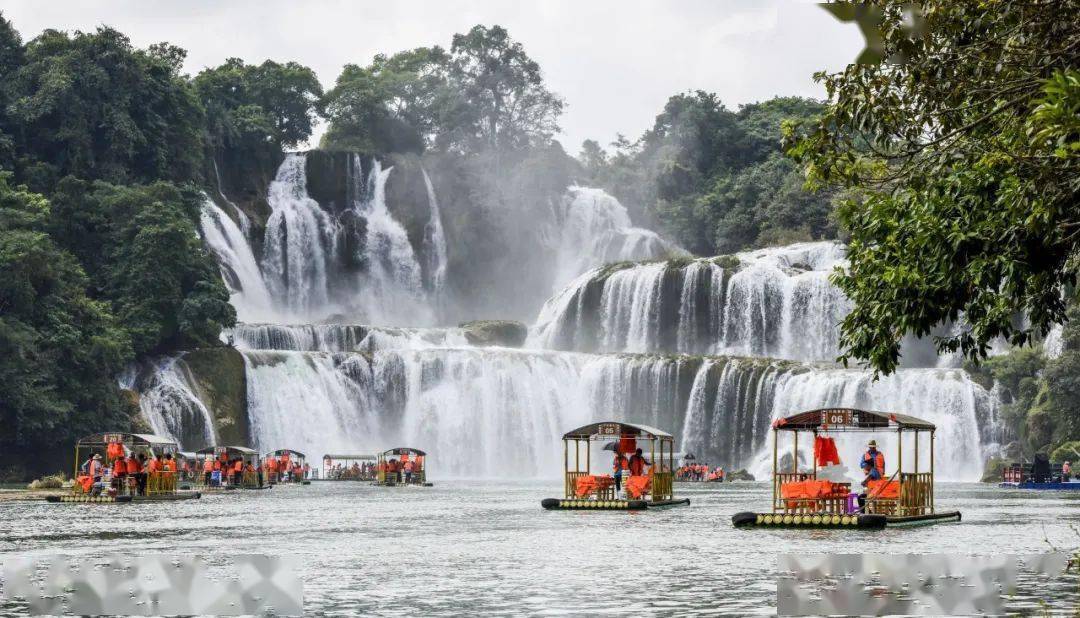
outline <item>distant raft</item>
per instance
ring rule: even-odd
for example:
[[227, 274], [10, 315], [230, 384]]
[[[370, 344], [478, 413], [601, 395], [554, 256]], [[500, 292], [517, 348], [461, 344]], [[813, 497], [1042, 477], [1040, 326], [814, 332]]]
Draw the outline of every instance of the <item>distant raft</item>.
[[77, 441], [75, 447], [76, 466], [71, 494], [45, 497], [48, 502], [62, 504], [107, 504], [166, 501], [197, 499], [201, 497], [200, 492], [178, 491], [177, 486], [183, 471], [179, 466], [180, 458], [177, 444], [168, 438], [151, 434], [135, 434], [120, 432], [108, 432], [87, 436]]
[[[771, 512], [740, 512], [732, 517], [732, 525], [741, 528], [816, 528], [846, 530], [874, 530], [892, 527], [961, 521], [960, 511], [937, 512], [934, 501], [934, 450], [935, 426], [927, 421], [903, 414], [874, 412], [845, 408], [828, 408], [809, 411], [776, 420], [773, 424], [773, 492]], [[896, 472], [885, 478], [885, 458], [877, 448], [876, 440], [871, 440], [860, 467], [865, 467], [878, 478], [867, 481], [865, 494], [853, 493], [849, 484], [818, 477], [818, 465], [839, 464], [839, 455], [831, 434], [852, 432], [870, 433], [887, 432], [896, 434]], [[778, 471], [778, 435], [787, 431], [793, 436], [792, 469], [788, 472]], [[813, 436], [813, 470], [799, 470], [799, 435], [802, 431]], [[919, 439], [924, 433], [929, 435], [929, 471], [920, 471]], [[904, 439], [912, 436], [913, 456], [909, 455], [910, 472], [904, 471]]]
[[[676, 499], [673, 491], [674, 437], [662, 430], [647, 426], [620, 422], [597, 422], [572, 430], [564, 435], [564, 498], [544, 498], [540, 505], [547, 510], [630, 511], [689, 505], [689, 499]], [[619, 470], [618, 480], [614, 475], [593, 475], [591, 447], [593, 442], [606, 442], [601, 451], [611, 451], [614, 471], [617, 463]], [[638, 445], [639, 440], [650, 445], [649, 460], [645, 459]], [[569, 445], [572, 440], [575, 446], [573, 471], [570, 467]], [[649, 467], [648, 474], [643, 470], [646, 463]], [[582, 467], [582, 449], [585, 455]]]
[[376, 468], [376, 478], [372, 485], [391, 487], [403, 487], [407, 486], [422, 487], [432, 487], [433, 483], [429, 482], [427, 478], [428, 461], [426, 452], [412, 447], [396, 447], [378, 454]]

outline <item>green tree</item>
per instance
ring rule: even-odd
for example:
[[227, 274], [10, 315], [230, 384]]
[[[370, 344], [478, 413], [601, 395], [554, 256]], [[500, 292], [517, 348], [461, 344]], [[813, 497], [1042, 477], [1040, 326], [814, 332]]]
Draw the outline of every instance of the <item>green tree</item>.
[[[886, 57], [903, 58], [903, 63], [853, 64], [840, 73], [818, 76], [829, 92], [829, 107], [818, 123], [791, 133], [791, 154], [805, 165], [810, 178], [816, 185], [842, 187], [855, 193], [841, 210], [841, 221], [851, 230], [850, 269], [834, 278], [856, 306], [842, 324], [843, 360], [863, 359], [879, 371], [891, 372], [897, 365], [903, 335], [927, 336], [935, 325], [963, 318], [969, 329], [937, 340], [940, 352], [960, 350], [970, 359], [982, 359], [997, 336], [1020, 346], [1065, 317], [1064, 288], [1076, 282], [1071, 260], [1077, 254], [1077, 198], [1080, 158], [1080, 7], [1078, 0], [974, 2], [929, 1], [921, 3], [926, 35], [920, 36], [907, 26], [907, 3], [879, 0], [872, 3], [883, 10], [882, 31]], [[1028, 315], [1027, 326], [1015, 322], [1015, 315]]]
[[[76, 32], [72, 35], [48, 29], [25, 46], [25, 61], [4, 80], [10, 101], [7, 110], [19, 151], [19, 171], [34, 187], [47, 188], [60, 177], [71, 174], [84, 178], [123, 182], [167, 179], [181, 181], [196, 178], [201, 162], [200, 134], [203, 121], [202, 110], [191, 86], [178, 74], [184, 51], [162, 43], [147, 50], [134, 49], [128, 38], [114, 29], [102, 27], [93, 33]], [[14, 52], [8, 36], [8, 50]]]
[[453, 87], [459, 89], [463, 100], [462, 106], [454, 106], [455, 116], [440, 139], [443, 146], [476, 150], [484, 146], [495, 149], [522, 148], [532, 144], [545, 144], [559, 129], [557, 122], [564, 108], [563, 99], [546, 89], [539, 64], [529, 57], [520, 43], [513, 40], [505, 29], [499, 26], [487, 27], [478, 24], [465, 34], [455, 34], [451, 46], [450, 74]]
[[27, 452], [52, 446], [105, 426], [127, 428], [131, 418], [121, 401], [114, 377], [131, 357], [131, 344], [124, 331], [118, 328], [106, 304], [93, 300], [85, 295], [86, 278], [74, 257], [57, 246], [45, 232], [50, 214], [48, 201], [42, 196], [10, 185], [10, 174], [0, 174], [0, 402], [0, 421], [6, 429], [0, 433], [0, 448], [5, 452]]
[[405, 51], [391, 56], [376, 55], [371, 65], [364, 67], [351, 64], [345, 66], [333, 89], [325, 94], [324, 104], [330, 124], [321, 144], [326, 148], [379, 152], [420, 152], [433, 142], [444, 121], [452, 115], [449, 111], [457, 99], [447, 82], [447, 68], [450, 57], [438, 46]]
[[219, 66], [203, 70], [193, 80], [193, 86], [206, 111], [206, 138], [214, 163], [226, 169], [233, 178], [253, 178], [269, 173], [278, 165], [283, 149], [295, 147], [310, 137], [321, 109], [322, 88], [314, 72], [309, 68], [293, 62], [283, 64], [268, 60], [258, 65], [249, 65], [237, 58], [231, 58]]

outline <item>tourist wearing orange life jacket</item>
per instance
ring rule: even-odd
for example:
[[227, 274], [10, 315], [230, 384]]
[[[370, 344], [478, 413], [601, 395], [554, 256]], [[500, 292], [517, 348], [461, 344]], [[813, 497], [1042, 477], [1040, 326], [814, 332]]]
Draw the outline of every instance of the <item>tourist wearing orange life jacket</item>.
[[613, 461], [613, 473], [614, 483], [616, 491], [621, 491], [621, 485], [622, 477], [629, 469], [629, 462], [625, 455], [616, 449]]
[[122, 455], [113, 460], [112, 473], [113, 483], [118, 492], [125, 487], [127, 475], [126, 458]]
[[237, 486], [241, 485], [243, 470], [243, 459], [236, 459], [234, 463], [232, 468], [233, 472], [233, 484]]
[[633, 476], [642, 476], [644, 473], [644, 469], [646, 465], [652, 465], [651, 462], [647, 462], [642, 454], [642, 449], [636, 449], [635, 454], [630, 457], [629, 464], [630, 474]]

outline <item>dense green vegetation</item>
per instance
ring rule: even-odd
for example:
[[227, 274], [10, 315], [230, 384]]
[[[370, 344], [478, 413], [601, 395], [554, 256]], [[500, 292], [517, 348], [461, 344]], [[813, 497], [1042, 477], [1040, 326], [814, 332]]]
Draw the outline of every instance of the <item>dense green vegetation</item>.
[[185, 52], [166, 43], [136, 50], [125, 36], [109, 28], [71, 34], [49, 30], [24, 45], [9, 22], [0, 22], [0, 174], [0, 424], [0, 450], [5, 460], [71, 443], [73, 437], [107, 428], [124, 430], [138, 423], [132, 399], [121, 394], [116, 378], [126, 364], [141, 356], [216, 342], [222, 327], [231, 326], [236, 319], [215, 262], [202, 248], [197, 229], [202, 199], [196, 187], [202, 184], [206, 147], [214, 133], [206, 122], [206, 107], [190, 81], [178, 73]]
[[823, 105], [807, 99], [783, 97], [743, 106], [736, 113], [725, 108], [715, 93], [697, 92], [672, 96], [652, 127], [634, 143], [619, 139], [611, 155], [593, 140], [585, 143], [580, 157], [588, 174], [588, 182], [605, 187], [645, 219], [658, 224], [685, 247], [698, 255], [728, 254], [746, 248], [836, 237], [837, 232], [831, 218], [832, 202], [828, 191], [814, 195], [804, 189], [804, 179], [795, 164], [783, 154], [780, 143], [781, 125], [786, 121], [810, 121], [822, 113]]
[[970, 359], [984, 358], [993, 339], [1003, 336], [1016, 346], [1031, 341], [1065, 318], [1065, 290], [1075, 284], [1080, 168], [1080, 2], [1069, 0], [975, 2], [925, 1], [917, 30], [905, 14], [907, 3], [880, 0], [870, 3], [882, 9], [886, 63], [851, 65], [841, 73], [820, 76], [829, 94], [829, 105], [820, 120], [792, 133], [791, 151], [817, 185], [852, 191], [839, 214], [851, 234], [849, 271], [835, 280], [856, 305], [841, 327], [846, 359], [864, 359], [879, 371], [890, 372], [897, 366], [900, 343], [905, 334], [928, 335], [935, 325], [963, 317], [969, 329], [937, 340], [940, 351], [960, 350]]

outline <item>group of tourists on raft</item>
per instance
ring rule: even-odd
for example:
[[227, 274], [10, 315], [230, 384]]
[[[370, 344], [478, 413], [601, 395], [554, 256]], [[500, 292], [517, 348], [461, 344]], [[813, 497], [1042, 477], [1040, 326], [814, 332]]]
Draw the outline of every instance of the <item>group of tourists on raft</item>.
[[226, 453], [222, 453], [217, 457], [207, 454], [202, 461], [203, 484], [208, 487], [227, 486], [242, 486], [245, 481], [245, 476], [250, 479], [257, 479], [257, 485], [261, 487], [266, 482], [274, 483], [295, 482], [308, 478], [310, 471], [308, 464], [290, 460], [287, 456], [265, 458], [258, 467], [250, 461], [246, 461], [242, 458], [229, 459]]
[[351, 466], [339, 463], [327, 469], [326, 472], [327, 478], [335, 480], [371, 480], [375, 478], [376, 464], [373, 462], [354, 462]]
[[715, 469], [710, 469], [707, 464], [685, 464], [676, 470], [675, 476], [675, 480], [687, 482], [723, 482], [725, 478], [725, 473], [722, 467], [717, 466]]
[[379, 462], [376, 467], [376, 471], [384, 473], [388, 476], [396, 476], [398, 483], [410, 484], [413, 480], [414, 473], [418, 474], [423, 469], [424, 461], [424, 456], [418, 454], [411, 457], [407, 451], [400, 454], [400, 459], [392, 458]]
[[155, 490], [174, 490], [180, 468], [170, 452], [149, 457], [144, 453], [136, 454], [123, 448], [121, 444], [110, 444], [104, 460], [100, 453], [95, 453], [81, 465], [76, 481], [81, 487], [85, 494], [96, 496], [101, 494], [103, 490], [110, 488], [115, 489], [118, 495], [147, 495], [148, 485], [152, 478]]

